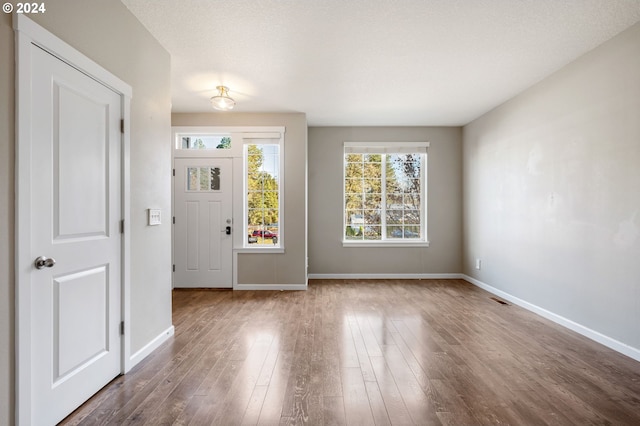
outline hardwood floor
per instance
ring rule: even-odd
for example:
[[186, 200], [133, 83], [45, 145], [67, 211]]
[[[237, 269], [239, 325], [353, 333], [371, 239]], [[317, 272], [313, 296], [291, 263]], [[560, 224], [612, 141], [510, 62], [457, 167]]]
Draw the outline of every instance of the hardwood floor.
[[315, 280], [306, 292], [252, 291], [176, 290], [173, 295], [175, 336], [126, 375], [117, 378], [65, 420], [62, 424], [235, 425], [440, 425], [537, 425], [640, 424], [640, 363], [518, 307], [498, 303], [486, 292], [462, 280], [392, 280], [370, 281]]

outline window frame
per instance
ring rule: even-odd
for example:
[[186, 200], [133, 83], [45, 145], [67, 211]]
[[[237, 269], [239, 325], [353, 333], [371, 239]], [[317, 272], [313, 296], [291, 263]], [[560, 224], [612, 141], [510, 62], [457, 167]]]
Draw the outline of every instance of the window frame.
[[[279, 138], [271, 137], [244, 137], [242, 141], [242, 214], [243, 218], [242, 227], [243, 236], [242, 247], [242, 252], [271, 252], [284, 253], [284, 245], [285, 241], [284, 228], [284, 157], [284, 138], [281, 134]], [[269, 245], [262, 245], [250, 244], [246, 234], [248, 230], [248, 194], [249, 190], [248, 185], [248, 145], [270, 145], [278, 147], [278, 233], [277, 244]]]
[[[343, 142], [343, 150], [342, 169], [343, 173], [342, 180], [342, 210], [341, 239], [343, 247], [429, 247], [427, 214], [428, 154], [429, 142]], [[421, 235], [420, 239], [386, 238], [386, 211], [385, 202], [386, 188], [385, 157], [383, 157], [381, 190], [382, 202], [380, 225], [383, 230], [381, 240], [354, 240], [346, 239], [346, 229], [348, 225], [346, 206], [346, 167], [348, 154], [379, 154], [390, 155], [419, 153], [422, 159], [422, 164], [420, 172], [420, 182], [421, 186], [420, 195], [420, 225]]]
[[[285, 172], [284, 160], [286, 155], [285, 137], [287, 129], [283, 126], [172, 126], [172, 168], [176, 158], [231, 158], [233, 162], [233, 249], [234, 255], [246, 253], [257, 253], [284, 254], [285, 233], [284, 229], [285, 217]], [[263, 247], [249, 246], [246, 241], [247, 237], [244, 224], [247, 220], [244, 213], [246, 204], [243, 145], [254, 143], [256, 139], [270, 139], [269, 143], [280, 144], [280, 182], [279, 247]], [[230, 149], [180, 149], [182, 136], [198, 137], [202, 135], [230, 135], [232, 141]], [[234, 270], [234, 284], [235, 286], [238, 272]], [[172, 208], [173, 210], [174, 189], [172, 184]]]
[[[204, 152], [209, 156], [217, 156], [228, 157], [233, 145], [231, 133], [224, 133], [220, 132], [212, 133], [199, 132], [197, 133], [180, 133], [176, 135], [175, 145], [174, 149], [179, 151], [194, 152]], [[218, 147], [210, 148], [205, 147], [199, 148], [192, 148], [194, 147], [184, 148], [183, 146], [185, 138], [194, 139], [202, 139], [219, 138], [221, 139], [228, 138], [230, 143], [228, 147], [224, 148], [216, 148]]]

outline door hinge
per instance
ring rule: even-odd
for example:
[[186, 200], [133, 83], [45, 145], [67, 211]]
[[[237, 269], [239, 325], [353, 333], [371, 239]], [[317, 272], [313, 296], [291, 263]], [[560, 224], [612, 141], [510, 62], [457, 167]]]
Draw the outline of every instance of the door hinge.
[[175, 176], [175, 169], [172, 170], [172, 175]]
[[122, 219], [119, 224], [119, 229], [121, 234], [125, 233], [124, 232], [124, 219]]
[[175, 272], [175, 264], [173, 264], [172, 267], [172, 271]]
[[121, 133], [124, 133], [124, 119], [121, 119], [120, 126]]
[[175, 218], [175, 216], [173, 216], [172, 221], [173, 225], [174, 224], [176, 223]]
[[124, 335], [125, 333], [125, 325], [124, 321], [121, 321], [120, 326], [120, 335]]

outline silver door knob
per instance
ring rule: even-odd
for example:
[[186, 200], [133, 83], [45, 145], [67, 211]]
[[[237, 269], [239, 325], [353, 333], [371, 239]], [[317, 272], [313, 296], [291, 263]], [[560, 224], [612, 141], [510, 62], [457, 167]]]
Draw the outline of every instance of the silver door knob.
[[37, 269], [50, 268], [54, 266], [56, 262], [54, 258], [48, 258], [44, 256], [39, 256], [39, 257], [35, 259], [34, 264], [36, 268]]

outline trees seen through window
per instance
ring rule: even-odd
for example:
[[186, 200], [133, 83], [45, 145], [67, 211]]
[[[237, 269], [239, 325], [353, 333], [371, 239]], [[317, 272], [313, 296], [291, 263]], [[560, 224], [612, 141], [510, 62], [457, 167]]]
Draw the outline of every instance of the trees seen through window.
[[422, 153], [352, 153], [346, 152], [344, 166], [344, 241], [382, 241], [386, 240], [417, 241], [424, 241], [424, 197], [423, 188], [424, 176], [423, 169], [426, 156]]

